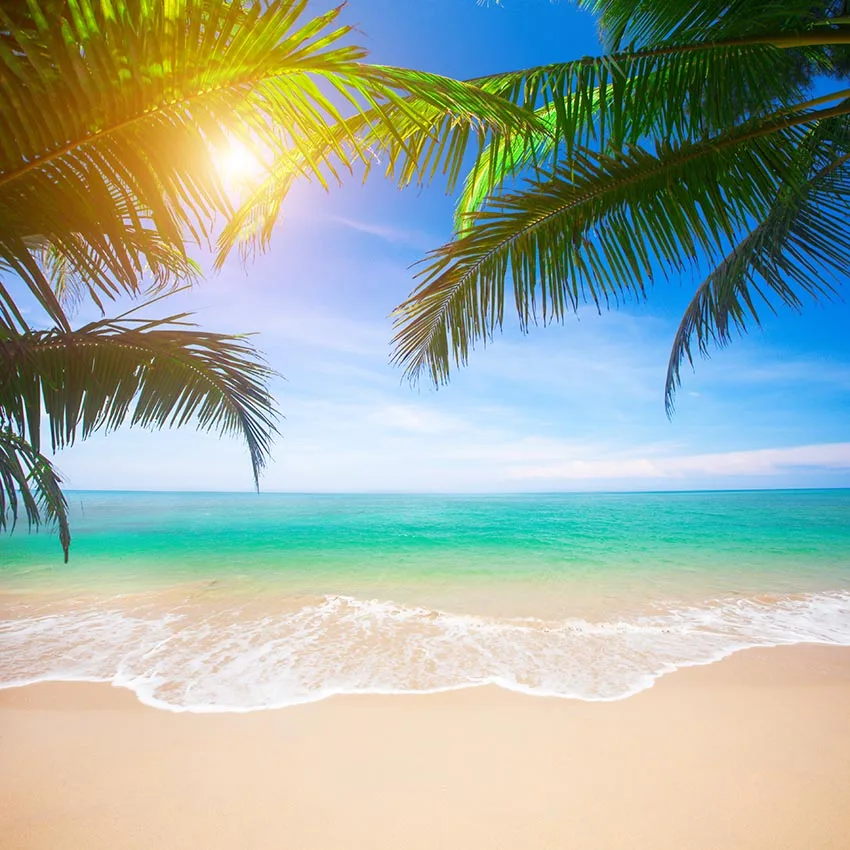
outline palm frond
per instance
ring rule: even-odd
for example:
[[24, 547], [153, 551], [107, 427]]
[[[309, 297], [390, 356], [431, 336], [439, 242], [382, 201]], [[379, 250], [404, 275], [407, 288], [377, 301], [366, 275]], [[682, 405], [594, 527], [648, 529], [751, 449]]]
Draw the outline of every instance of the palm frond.
[[[703, 138], [746, 119], [766, 115], [782, 106], [791, 108], [802, 99], [808, 81], [794, 73], [800, 61], [796, 55], [769, 42], [691, 42], [672, 42], [651, 48], [630, 50], [475, 79], [471, 81], [481, 88], [531, 109], [553, 106], [556, 132], [566, 146], [594, 147], [601, 151], [639, 142], [644, 136], [663, 137], [671, 140]], [[807, 53], [812, 63], [829, 63], [822, 51], [813, 48]], [[850, 40], [850, 25], [841, 29], [842, 36]], [[839, 38], [832, 31], [828, 38]]]
[[456, 209], [455, 230], [462, 231], [466, 217], [526, 169], [554, 168], [559, 156], [569, 157], [574, 146], [613, 154], [646, 138], [663, 138], [672, 143], [705, 139], [730, 126], [783, 108], [798, 108], [805, 91], [788, 72], [797, 61], [786, 52], [767, 45], [702, 45], [696, 52], [691, 44], [666, 47], [662, 52], [634, 52], [572, 62], [477, 80], [477, 84], [525, 106], [542, 101], [535, 111], [543, 126], [538, 132], [521, 135], [495, 135], [469, 171]]
[[745, 333], [750, 322], [760, 325], [760, 308], [775, 312], [775, 302], [799, 311], [802, 306], [801, 294], [817, 300], [835, 296], [835, 286], [850, 277], [850, 235], [834, 223], [850, 218], [850, 122], [844, 118], [818, 125], [798, 151], [799, 168], [803, 171], [803, 181], [783, 186], [766, 216], [739, 242], [698, 287], [682, 318], [674, 340], [669, 360], [665, 388], [665, 405], [669, 416], [673, 414], [675, 392], [681, 384], [681, 368], [686, 359], [693, 367], [695, 346], [702, 356], [708, 356], [710, 344], [723, 347], [730, 342], [734, 331]]
[[526, 191], [500, 196], [487, 208], [474, 215], [460, 237], [428, 255], [419, 286], [397, 312], [396, 359], [413, 379], [425, 370], [438, 385], [447, 379], [452, 363], [463, 364], [476, 340], [487, 342], [502, 323], [506, 283], [511, 280], [521, 327], [535, 321], [539, 305], [543, 321], [557, 320], [586, 300], [599, 306], [643, 292], [643, 281], [651, 278], [654, 265], [678, 272], [701, 252], [715, 258], [749, 220], [763, 218], [782, 182], [792, 180], [795, 149], [804, 135], [800, 126], [848, 113], [850, 107], [841, 106], [749, 123], [709, 141], [678, 145], [661, 145], [654, 154], [636, 146], [614, 158], [592, 152], [577, 153], [569, 162], [531, 182]]
[[624, 44], [652, 45], [679, 39], [710, 41], [744, 37], [785, 30], [799, 30], [817, 20], [816, 13], [821, 10], [828, 11], [829, 2], [813, 0], [713, 0], [666, 0], [662, 4], [651, 0], [579, 0], [579, 6], [598, 16], [600, 30], [604, 34], [606, 49], [617, 50]]
[[[29, 248], [34, 251], [40, 267], [65, 310], [72, 309], [88, 298], [103, 312], [105, 307], [100, 289], [93, 284], [93, 280], [99, 280], [116, 298], [122, 290], [110, 276], [97, 251], [92, 251], [81, 236], [77, 236], [81, 243], [79, 250], [81, 256], [89, 255], [87, 266], [90, 272], [85, 274], [78, 264], [70, 264], [66, 254], [58, 251], [55, 246], [38, 239], [30, 240]], [[144, 256], [148, 266], [139, 269], [140, 279], [146, 295], [153, 296], [173, 291], [198, 282], [201, 276], [200, 266], [166, 240], [162, 240], [155, 231], [144, 233], [138, 243], [144, 242]], [[129, 231], [125, 240], [132, 245], [136, 240]]]
[[[90, 283], [91, 290], [109, 299], [117, 288], [137, 293], [141, 271], [156, 266], [164, 243], [171, 252], [184, 252], [185, 239], [209, 241], [215, 220], [233, 211], [213, 152], [235, 138], [258, 151], [267, 162], [299, 155], [306, 173], [320, 176], [325, 170], [371, 158], [370, 142], [348, 128], [351, 115], [378, 133], [378, 124], [404, 148], [402, 136], [394, 136], [393, 115], [428, 132], [443, 93], [455, 99], [440, 115], [467, 128], [494, 122], [516, 128], [522, 113], [512, 105], [435, 76], [363, 64], [364, 50], [346, 43], [352, 28], [339, 22], [340, 7], [309, 19], [306, 0], [174, 0], [165, 4], [134, 0], [116, 4], [103, 0], [30, 0], [26, 12], [0, 4], [0, 259], [25, 280], [57, 326], [69, 325], [28, 245], [37, 236]], [[417, 96], [426, 107], [422, 122], [407, 95]]]
[[38, 452], [22, 438], [6, 427], [0, 427], [0, 531], [13, 530], [17, 522], [21, 504], [30, 528], [37, 528], [44, 523], [57, 526], [66, 564], [67, 564], [71, 539], [68, 518], [68, 504], [61, 490], [61, 479], [49, 460]]
[[336, 122], [326, 133], [302, 136], [291, 148], [279, 151], [265, 178], [249, 194], [221, 232], [217, 267], [237, 245], [244, 257], [266, 248], [283, 201], [296, 178], [314, 179], [325, 188], [353, 171], [356, 164], [364, 168], [364, 177], [376, 167], [401, 187], [416, 183], [421, 185], [443, 174], [449, 191], [454, 187], [470, 148], [480, 154], [490, 140], [505, 138], [516, 140], [546, 132], [545, 124], [532, 111], [476, 86], [429, 73], [385, 66], [360, 66], [358, 84], [367, 107], [349, 117]]
[[[325, 187], [358, 162], [370, 168], [383, 163], [385, 175], [402, 186], [426, 182], [442, 173], [451, 192], [472, 149], [477, 155], [458, 205], [457, 230], [462, 229], [463, 218], [526, 166], [553, 165], [561, 148], [588, 147], [611, 154], [648, 136], [678, 141], [705, 138], [735, 123], [799, 103], [804, 91], [788, 72], [797, 60], [770, 44], [668, 45], [662, 50], [636, 51], [539, 67], [460, 83], [424, 73], [371, 66], [368, 73], [385, 85], [415, 93], [355, 115], [332, 127], [333, 142], [324, 136], [301, 139], [299, 149], [281, 152], [264, 181], [247, 198], [220, 235], [218, 266], [237, 244], [245, 257], [266, 247], [282, 202], [297, 176], [314, 177]], [[328, 155], [348, 149], [335, 167]], [[322, 164], [312, 169], [311, 160]]]
[[490, 196], [497, 194], [506, 181], [517, 176], [526, 169], [541, 169], [550, 164], [560, 142], [557, 124], [557, 111], [551, 103], [538, 108], [535, 113], [544, 126], [540, 131], [521, 136], [511, 134], [497, 136], [481, 152], [467, 175], [455, 211], [454, 229], [458, 233], [463, 230], [468, 216], [482, 207]]
[[0, 391], [0, 410], [16, 431], [38, 451], [42, 414], [48, 419], [53, 450], [61, 448], [98, 430], [110, 431], [125, 423], [149, 428], [178, 427], [194, 421], [199, 428], [243, 437], [250, 453], [255, 485], [268, 456], [277, 413], [267, 385], [272, 373], [259, 358], [254, 347], [243, 337], [205, 332], [186, 321], [188, 313], [155, 320], [137, 318], [135, 312], [89, 324], [71, 332], [60, 329], [5, 334], [0, 340], [0, 368], [5, 376]]

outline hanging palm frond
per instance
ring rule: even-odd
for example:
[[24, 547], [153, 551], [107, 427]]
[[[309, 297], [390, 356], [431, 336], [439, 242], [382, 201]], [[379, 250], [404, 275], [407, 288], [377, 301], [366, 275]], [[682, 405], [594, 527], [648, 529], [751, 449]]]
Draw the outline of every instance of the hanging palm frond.
[[194, 421], [200, 429], [241, 436], [247, 443], [256, 484], [267, 459], [275, 428], [276, 408], [267, 388], [272, 373], [245, 337], [204, 332], [187, 321], [188, 313], [155, 320], [137, 319], [134, 313], [92, 323], [72, 331], [57, 329], [0, 336], [0, 371], [5, 376], [0, 388], [0, 410], [14, 431], [39, 451], [42, 416], [47, 418], [54, 451], [100, 430], [109, 432], [125, 422], [151, 428], [178, 427]]
[[464, 364], [476, 339], [486, 343], [503, 321], [506, 280], [511, 280], [521, 327], [527, 327], [540, 310], [543, 321], [558, 320], [587, 300], [599, 307], [632, 295], [641, 295], [656, 263], [673, 272], [695, 262], [700, 252], [715, 258], [749, 219], [764, 217], [782, 183], [793, 179], [795, 158], [805, 125], [850, 112], [850, 105], [747, 123], [724, 136], [693, 144], [662, 147], [654, 153], [635, 147], [617, 157], [586, 153], [530, 184], [525, 191], [503, 195], [470, 219], [469, 229], [428, 257], [420, 286], [397, 312], [396, 359], [413, 378], [425, 370], [436, 384], [447, 380], [452, 363]]
[[708, 356], [710, 345], [725, 346], [730, 342], [734, 331], [745, 332], [750, 322], [760, 324], [760, 307], [775, 312], [775, 303], [798, 310], [803, 306], [802, 295], [818, 300], [834, 298], [837, 287], [850, 276], [850, 235], [845, 228], [835, 228], [835, 222], [850, 220], [850, 119], [844, 117], [819, 124], [801, 147], [797, 166], [803, 170], [803, 180], [781, 188], [767, 214], [729, 253], [712, 271], [698, 288], [684, 314], [675, 337], [669, 361], [665, 389], [665, 405], [669, 416], [673, 414], [675, 390], [681, 385], [681, 366], [686, 359], [693, 366], [695, 345], [701, 355]]
[[30, 528], [37, 528], [44, 524], [58, 526], [60, 543], [67, 564], [71, 539], [68, 517], [68, 504], [61, 490], [61, 479], [48, 459], [35, 450], [29, 443], [6, 427], [0, 427], [0, 531], [14, 528], [18, 519], [21, 502]]
[[[798, 205], [807, 190], [805, 142], [809, 128], [847, 119], [850, 90], [812, 91], [812, 81], [819, 75], [841, 75], [839, 46], [850, 45], [850, 17], [841, 16], [841, 3], [725, 2], [590, 0], [581, 4], [599, 14], [610, 54], [474, 80], [476, 85], [535, 111], [545, 128], [527, 136], [494, 139], [473, 164], [457, 209], [454, 240], [429, 254], [418, 277], [420, 284], [396, 312], [395, 359], [414, 380], [424, 372], [437, 384], [447, 380], [452, 366], [463, 364], [476, 340], [486, 344], [503, 322], [506, 290], [513, 293], [521, 329], [538, 320], [557, 320], [587, 301], [601, 308], [631, 296], [642, 297], [654, 273], [676, 274], [699, 262], [720, 263], [718, 274], [725, 280], [740, 261], [722, 260], [752, 227], [770, 218], [776, 205]], [[831, 251], [822, 238], [796, 239], [813, 225], [802, 212], [794, 238], [775, 243], [790, 255], [774, 258], [770, 288], [786, 304], [797, 306], [791, 291], [813, 294], [828, 289], [802, 275], [837, 263], [844, 246]], [[723, 302], [707, 295], [712, 277], [678, 342], [681, 357], [688, 334], [723, 327]], [[818, 203], [823, 210], [843, 210], [843, 194], [835, 175], [819, 184]], [[752, 275], [735, 291], [745, 299]], [[741, 307], [733, 298], [727, 305], [733, 313]]]
[[[517, 129], [529, 117], [515, 106], [476, 88], [431, 75], [363, 64], [364, 50], [346, 43], [352, 27], [339, 23], [340, 8], [306, 19], [307, 0], [256, 2], [189, 0], [151, 3], [140, 0], [29, 0], [24, 10], [19, 4], [0, 4], [0, 261], [25, 280], [57, 326], [71, 329], [30, 246], [36, 237], [85, 280], [91, 293], [110, 298], [117, 289], [137, 293], [142, 273], [161, 264], [162, 250], [185, 255], [184, 239], [209, 240], [214, 221], [232, 213], [228, 188], [216, 161], [216, 151], [235, 139], [249, 146], [266, 164], [300, 155], [304, 172], [313, 175], [372, 159], [371, 143], [347, 127], [351, 115], [361, 119], [363, 129], [380, 126], [396, 143], [393, 155], [404, 156], [408, 149], [393, 120], [430, 134], [436, 109], [457, 133]], [[0, 291], [6, 311], [14, 315], [14, 304]]]

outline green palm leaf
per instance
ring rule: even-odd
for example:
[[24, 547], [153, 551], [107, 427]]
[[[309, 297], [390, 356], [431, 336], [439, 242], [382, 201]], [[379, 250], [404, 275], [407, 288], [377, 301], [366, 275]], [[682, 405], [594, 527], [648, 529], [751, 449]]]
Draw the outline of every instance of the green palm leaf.
[[[765, 286], [787, 304], [798, 306], [797, 293], [824, 294], [830, 288], [805, 277], [838, 265], [844, 245], [831, 247], [814, 226], [814, 212], [804, 210], [785, 234], [780, 228], [804, 197], [817, 198], [818, 210], [843, 210], [844, 196], [837, 174], [808, 189], [804, 129], [846, 120], [848, 89], [811, 97], [817, 75], [841, 76], [845, 70], [850, 21], [843, 2], [713, 1], [585, 0], [580, 4], [600, 15], [609, 55], [478, 79], [475, 84], [536, 112], [545, 129], [520, 137], [494, 138], [478, 157], [466, 181], [456, 214], [454, 241], [432, 252], [424, 261], [417, 288], [396, 311], [395, 359], [413, 379], [426, 372], [436, 384], [447, 380], [453, 364], [462, 365], [477, 340], [486, 344], [503, 322], [506, 289], [512, 289], [521, 327], [560, 318], [586, 301], [600, 308], [632, 296], [641, 297], [656, 271], [674, 274], [702, 259], [720, 264], [692, 305], [676, 345], [674, 380], [692, 334], [718, 334], [723, 341], [724, 321], [754, 317], [753, 268], [743, 261], [769, 233], [773, 236], [772, 272]], [[729, 276], [732, 269], [750, 268], [744, 278]], [[724, 301], [713, 284], [724, 279]]]
[[511, 280], [521, 327], [534, 321], [539, 306], [544, 322], [561, 318], [585, 300], [601, 306], [631, 295], [641, 295], [656, 263], [674, 272], [695, 261], [699, 250], [714, 258], [749, 220], [765, 217], [780, 186], [794, 179], [793, 168], [796, 148], [805, 134], [800, 127], [849, 112], [850, 107], [845, 105], [747, 123], [714, 139], [683, 145], [663, 145], [653, 154], [637, 146], [615, 157], [589, 152], [576, 153], [569, 163], [530, 183], [526, 191], [503, 195], [472, 217], [470, 227], [452, 242], [433, 252], [427, 259], [420, 286], [397, 311], [396, 359], [413, 378], [426, 371], [436, 384], [447, 380], [452, 363], [463, 364], [476, 340], [487, 342], [503, 321], [506, 280]]
[[[768, 115], [780, 108], [799, 108], [812, 72], [832, 71], [831, 58], [815, 45], [789, 51], [787, 42], [797, 37], [797, 29], [776, 29], [778, 25], [800, 24], [771, 6], [760, 21], [775, 26], [766, 36], [760, 24], [751, 38], [718, 39], [723, 33], [706, 32], [704, 41], [691, 38], [685, 43], [667, 42], [579, 60], [475, 79], [472, 83], [512, 101], [536, 110], [544, 128], [532, 135], [498, 135], [477, 159], [468, 176], [458, 206], [456, 229], [461, 231], [465, 216], [482, 206], [488, 196], [499, 190], [504, 182], [530, 166], [553, 165], [563, 147], [568, 157], [573, 147], [592, 147], [601, 152], [614, 152], [649, 137], [675, 142], [709, 137], [744, 120]], [[850, 42], [850, 20], [825, 32], [816, 29], [811, 39]], [[679, 5], [692, 11], [702, 6], [688, 2]], [[667, 4], [652, 4], [664, 7], [660, 14], [666, 21]], [[809, 70], [801, 75], [801, 63]], [[673, 19], [684, 13], [681, 7]]]
[[[510, 135], [496, 137], [479, 155], [467, 176], [456, 206], [455, 219], [455, 231], [460, 232], [464, 229], [468, 216], [483, 207], [490, 196], [496, 194], [506, 182], [528, 168], [540, 170], [551, 163], [559, 144], [558, 111], [553, 104], [549, 103], [534, 111], [543, 126], [541, 130], [524, 136]], [[594, 96], [598, 101], [598, 93]]]
[[63, 329], [6, 334], [0, 340], [0, 367], [5, 377], [0, 392], [0, 408], [9, 424], [38, 451], [42, 414], [48, 419], [53, 450], [61, 448], [98, 430], [110, 431], [125, 423], [151, 428], [178, 427], [194, 421], [200, 429], [241, 436], [249, 448], [255, 483], [267, 459], [277, 415], [267, 385], [272, 374], [245, 338], [201, 331], [186, 321], [187, 313], [156, 320], [140, 319], [131, 314], [95, 322], [70, 332]]
[[760, 324], [759, 304], [775, 312], [775, 301], [798, 311], [802, 306], [801, 293], [816, 299], [834, 297], [835, 286], [850, 275], [850, 235], [834, 223], [850, 218], [850, 121], [845, 117], [818, 125], [800, 148], [798, 163], [804, 179], [796, 185], [784, 185], [765, 217], [737, 244], [700, 285], [684, 314], [675, 337], [669, 361], [665, 390], [665, 404], [669, 415], [673, 413], [675, 392], [681, 383], [680, 368], [686, 359], [693, 366], [693, 347], [706, 357], [711, 343], [723, 347], [730, 342], [734, 331], [745, 332], [750, 321]]
[[281, 206], [295, 179], [306, 176], [326, 188], [333, 182], [340, 182], [342, 173], [352, 174], [356, 164], [364, 168], [364, 178], [374, 167], [381, 167], [386, 175], [401, 187], [428, 182], [439, 174], [446, 176], [449, 191], [455, 185], [470, 147], [480, 154], [490, 140], [504, 138], [521, 139], [546, 133], [546, 125], [532, 112], [478, 86], [419, 71], [388, 67], [363, 65], [359, 75], [373, 88], [364, 95], [372, 105], [333, 125], [327, 132], [300, 137], [298, 147], [280, 152], [265, 178], [249, 193], [222, 232], [219, 241], [218, 267], [236, 245], [245, 257], [267, 246]]
[[61, 490], [61, 480], [51, 463], [22, 438], [7, 428], [0, 426], [0, 531], [13, 528], [17, 522], [21, 502], [30, 527], [38, 527], [44, 523], [54, 524], [58, 527], [61, 546], [67, 563], [71, 538], [68, 520], [68, 504]]
[[[35, 252], [39, 265], [63, 308], [75, 307], [87, 299], [93, 301], [102, 312], [105, 308], [101, 290], [92, 284], [93, 278], [102, 280], [109, 287], [112, 298], [121, 295], [121, 288], [110, 278], [99, 254], [88, 246], [82, 236], [78, 234], [80, 255], [87, 257], [88, 268], [95, 268], [94, 274], [85, 274], [80, 265], [69, 262], [66, 254], [59, 251], [53, 246], [37, 238], [30, 241], [28, 247]], [[147, 267], [140, 267], [138, 271], [141, 279], [145, 280], [145, 292], [151, 296], [175, 291], [182, 286], [195, 284], [201, 277], [201, 270], [198, 264], [153, 231], [144, 233], [139, 241], [144, 243], [144, 250]], [[128, 233], [126, 239], [127, 244], [134, 245], [133, 235]]]
[[578, 0], [579, 6], [599, 16], [600, 29], [605, 35], [606, 49], [617, 50], [623, 44], [636, 43], [650, 45], [683, 39], [687, 40], [716, 41], [756, 36], [779, 30], [801, 31], [803, 25], [815, 22], [818, 10], [824, 14], [837, 5], [829, 0], [732, 0], [666, 0], [662, 4], [651, 0]]

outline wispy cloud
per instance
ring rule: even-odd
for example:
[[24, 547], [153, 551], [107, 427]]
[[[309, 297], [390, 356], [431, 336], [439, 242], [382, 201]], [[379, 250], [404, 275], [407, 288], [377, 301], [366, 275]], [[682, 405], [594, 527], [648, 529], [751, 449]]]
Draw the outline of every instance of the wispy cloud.
[[336, 215], [331, 215], [323, 218], [323, 220], [375, 237], [389, 243], [409, 246], [420, 251], [426, 251], [438, 245], [440, 241], [437, 237], [422, 230], [398, 227], [391, 225], [367, 221]]
[[471, 430], [472, 426], [462, 418], [424, 405], [392, 403], [382, 405], [370, 413], [369, 418], [378, 426], [393, 431], [411, 434], [454, 434]]
[[775, 476], [802, 468], [812, 468], [824, 470], [850, 470], [850, 443], [825, 444], [731, 452], [669, 456], [622, 456], [614, 458], [596, 457], [573, 457], [542, 464], [514, 466], [510, 472], [512, 477], [522, 479], [571, 481], [597, 479], [682, 479], [693, 476], [714, 478], [728, 476]]

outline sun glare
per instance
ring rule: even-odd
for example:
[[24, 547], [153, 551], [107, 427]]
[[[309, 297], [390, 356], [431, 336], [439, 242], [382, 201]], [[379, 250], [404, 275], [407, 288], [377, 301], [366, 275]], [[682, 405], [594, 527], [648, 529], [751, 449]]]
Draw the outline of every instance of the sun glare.
[[263, 170], [262, 164], [258, 157], [244, 144], [234, 140], [224, 149], [217, 152], [216, 158], [217, 166], [224, 180], [235, 187], [254, 182], [259, 178]]

